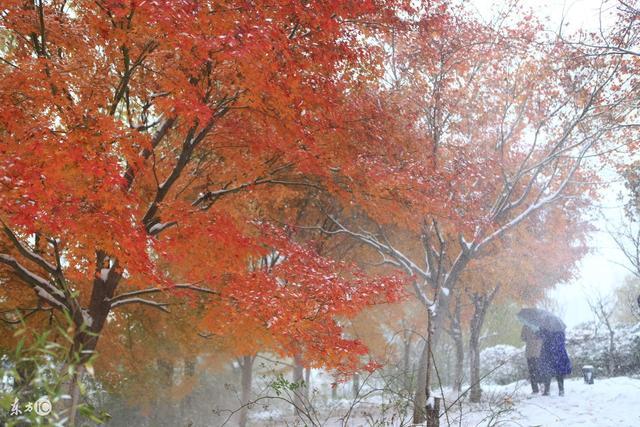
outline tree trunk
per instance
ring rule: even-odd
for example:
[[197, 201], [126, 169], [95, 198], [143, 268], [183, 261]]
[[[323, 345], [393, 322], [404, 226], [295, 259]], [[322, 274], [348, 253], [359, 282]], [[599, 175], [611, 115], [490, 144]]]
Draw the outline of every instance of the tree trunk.
[[455, 392], [456, 390], [459, 394], [462, 390], [462, 385], [464, 377], [464, 346], [462, 334], [459, 333], [454, 335], [455, 354], [456, 356], [455, 360], [454, 379], [453, 385]]
[[[181, 419], [185, 421], [188, 425], [193, 422], [191, 418], [193, 414], [193, 392], [189, 392], [182, 401], [180, 407], [180, 415]], [[195, 375], [196, 362], [194, 358], [185, 358], [183, 364], [184, 362], [184, 376], [186, 381], [189, 381], [189, 378], [193, 378]]]
[[487, 311], [499, 289], [498, 285], [487, 294], [473, 293], [471, 297], [474, 307], [474, 312], [470, 324], [469, 350], [470, 354], [469, 366], [470, 370], [470, 401], [476, 403], [480, 401], [482, 393], [480, 382], [480, 348], [481, 334]]
[[432, 402], [432, 406], [427, 408], [427, 414], [426, 425], [430, 427], [439, 427], [440, 423], [439, 424], [440, 416], [440, 398], [435, 397]]
[[241, 406], [239, 419], [238, 423], [239, 427], [246, 427], [248, 419], [248, 406], [251, 397], [253, 364], [255, 359], [255, 355], [245, 355], [240, 359], [241, 375]]
[[83, 372], [83, 366], [79, 365], [75, 370], [71, 379], [69, 386], [69, 393], [71, 397], [69, 412], [68, 425], [72, 427], [76, 425], [77, 408], [79, 404], [80, 398], [80, 386], [81, 376]]
[[304, 371], [304, 396], [308, 401], [309, 397], [309, 393], [311, 388], [311, 381], [310, 383], [311, 377], [311, 368], [307, 367]]
[[175, 367], [174, 366], [174, 362], [162, 359], [157, 359], [157, 368], [159, 372], [160, 376], [161, 384], [165, 387], [171, 387], [173, 383]]
[[294, 359], [293, 382], [299, 386], [293, 391], [293, 401], [295, 413], [297, 415], [299, 415], [301, 411], [305, 406], [304, 396], [306, 395], [304, 380], [304, 367], [302, 364], [302, 360], [299, 355], [295, 355]]
[[608, 366], [609, 376], [613, 376], [615, 373], [615, 343], [614, 339], [615, 337], [615, 333], [613, 329], [610, 329], [609, 333], [610, 337], [609, 342], [609, 357]]
[[452, 321], [451, 336], [454, 343], [456, 359], [455, 360], [454, 379], [453, 384], [454, 390], [460, 393], [462, 390], [462, 386], [464, 374], [464, 346], [461, 321], [461, 308], [462, 304], [461, 297], [458, 293], [456, 297], [454, 314]]
[[[69, 426], [73, 427], [76, 417], [77, 405], [80, 398], [79, 380], [81, 380], [80, 373], [84, 371], [84, 366], [94, 355], [100, 337], [111, 309], [110, 299], [114, 296], [117, 287], [122, 277], [117, 260], [111, 260], [103, 251], [96, 251], [96, 267], [88, 309], [83, 309], [77, 299], [69, 294], [67, 298], [71, 308], [70, 316], [73, 321], [75, 329], [71, 348], [69, 352], [69, 359], [68, 363], [76, 366], [76, 371], [71, 380], [70, 387], [71, 400], [68, 413]], [[102, 274], [103, 269], [107, 271], [106, 276]]]
[[353, 398], [356, 400], [360, 392], [360, 377], [358, 372], [357, 372], [353, 374], [352, 380], [352, 390]]
[[469, 359], [470, 377], [470, 401], [476, 403], [480, 401], [481, 399], [482, 390], [480, 384], [480, 369], [479, 346], [479, 336], [473, 336], [474, 332], [472, 330], [472, 338], [470, 338], [469, 347], [470, 355]]
[[483, 296], [473, 295], [474, 311], [470, 324], [469, 349], [470, 356], [469, 361], [470, 393], [470, 401], [476, 403], [480, 401], [482, 392], [480, 381], [480, 359], [479, 355], [480, 349], [480, 336], [483, 320], [483, 313], [484, 301]]
[[406, 391], [409, 392], [413, 389], [412, 388], [410, 373], [411, 371], [410, 360], [412, 341], [412, 336], [410, 331], [407, 335], [405, 331], [403, 338], [403, 386]]
[[[436, 347], [444, 326], [444, 315], [428, 306], [427, 311], [427, 339], [421, 355], [415, 394], [413, 420], [414, 424], [419, 424], [425, 422], [425, 411], [427, 400], [431, 394], [431, 371], [434, 361], [431, 349]], [[446, 307], [448, 303], [448, 295], [438, 290], [435, 307]]]
[[175, 412], [174, 407], [166, 405], [166, 401], [170, 394], [168, 393], [175, 382], [175, 366], [174, 361], [160, 358], [156, 360], [157, 377], [159, 380], [159, 384], [163, 387], [164, 393], [156, 395], [156, 407], [153, 413], [153, 425], [174, 425], [177, 414]]
[[418, 368], [415, 395], [414, 394], [413, 424], [422, 424], [425, 420], [425, 411], [427, 396], [426, 397], [427, 382], [427, 378], [426, 374], [429, 354], [428, 344], [425, 340], [419, 361]]

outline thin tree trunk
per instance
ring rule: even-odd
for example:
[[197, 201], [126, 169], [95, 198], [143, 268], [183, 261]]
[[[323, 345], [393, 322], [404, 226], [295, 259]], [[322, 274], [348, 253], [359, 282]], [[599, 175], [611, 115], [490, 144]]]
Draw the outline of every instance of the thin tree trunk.
[[453, 386], [455, 391], [459, 393], [462, 391], [462, 386], [464, 374], [464, 346], [462, 334], [459, 333], [454, 336], [455, 353], [456, 357], [455, 361], [454, 378]]
[[615, 343], [614, 339], [615, 337], [615, 333], [613, 329], [610, 329], [609, 336], [610, 334], [609, 347], [609, 361], [608, 366], [609, 376], [613, 376], [615, 373]]
[[404, 346], [403, 351], [403, 386], [406, 391], [409, 392], [411, 391], [411, 381], [410, 374], [411, 370], [410, 363], [410, 359], [412, 343], [412, 336], [410, 331], [408, 334], [404, 331], [403, 342]]
[[311, 368], [307, 367], [304, 371], [304, 383], [305, 381], [304, 388], [305, 397], [308, 401], [309, 397], [309, 393], [311, 386], [311, 381], [310, 383], [311, 377]]
[[241, 373], [241, 406], [239, 419], [238, 423], [239, 427], [246, 427], [248, 419], [248, 406], [251, 396], [253, 364], [255, 359], [255, 355], [245, 355], [240, 359]]
[[68, 425], [72, 427], [76, 425], [77, 409], [79, 405], [80, 397], [80, 386], [81, 376], [84, 369], [82, 365], [79, 365], [75, 370], [70, 382], [69, 389], [69, 393], [71, 397], [71, 401], [69, 411]]
[[456, 297], [454, 315], [452, 321], [451, 336], [454, 342], [455, 352], [456, 357], [455, 360], [455, 365], [453, 387], [459, 394], [462, 390], [462, 386], [464, 374], [464, 346], [461, 321], [461, 308], [462, 304], [461, 297], [458, 293]]
[[[414, 401], [413, 423], [418, 424], [425, 422], [425, 412], [427, 401], [431, 394], [431, 371], [434, 362], [433, 358], [432, 349], [436, 347], [444, 326], [444, 316], [431, 307], [427, 307], [427, 339], [421, 355]], [[448, 303], [448, 295], [438, 290], [435, 307], [446, 307]]]
[[443, 316], [434, 314], [433, 310], [428, 310], [427, 325], [427, 339], [423, 348], [418, 373], [418, 379], [416, 392], [414, 402], [414, 407], [413, 420], [414, 424], [419, 424], [425, 422], [426, 416], [426, 409], [428, 400], [431, 395], [431, 371], [434, 362], [433, 357], [432, 350], [439, 339], [440, 332], [443, 326], [442, 323]]
[[427, 375], [426, 375], [429, 353], [428, 342], [425, 341], [418, 364], [418, 368], [416, 380], [416, 388], [414, 398], [413, 421], [414, 424], [419, 424], [425, 421], [426, 396], [427, 382]]
[[470, 325], [469, 348], [470, 358], [469, 356], [470, 397], [470, 401], [476, 403], [481, 400], [482, 391], [480, 383], [480, 359], [479, 355], [480, 349], [480, 336], [483, 320], [483, 298], [477, 294], [473, 296], [474, 310], [473, 316]]
[[[182, 401], [180, 406], [181, 410], [180, 413], [181, 419], [185, 421], [187, 424], [192, 423], [191, 417], [193, 410], [193, 393], [188, 393]], [[194, 377], [196, 364], [195, 359], [191, 358], [185, 358], [183, 364], [184, 362], [184, 370], [183, 374], [186, 381], [190, 381], [188, 379]]]
[[472, 331], [472, 336], [469, 343], [470, 357], [469, 356], [470, 380], [470, 401], [476, 403], [481, 400], [482, 390], [480, 384], [480, 369], [479, 346], [479, 337]]
[[[171, 424], [175, 424], [175, 415], [174, 408], [166, 405], [166, 401], [168, 394], [162, 395], [158, 393], [156, 400], [156, 407], [153, 418], [155, 419], [154, 425]], [[165, 391], [169, 391], [174, 384], [175, 376], [175, 366], [173, 361], [160, 358], [156, 362], [159, 381]]]
[[470, 325], [469, 349], [470, 353], [470, 401], [478, 403], [481, 399], [482, 391], [480, 383], [480, 348], [481, 334], [487, 311], [499, 289], [499, 284], [487, 294], [480, 294], [476, 293], [471, 296], [474, 307], [474, 313]]
[[440, 400], [442, 399], [436, 397], [433, 400], [432, 406], [427, 408], [426, 421], [426, 425], [429, 427], [439, 427], [440, 423]]
[[358, 372], [357, 372], [353, 374], [352, 381], [352, 388], [353, 398], [356, 400], [360, 392], [360, 376]]
[[299, 355], [295, 355], [294, 358], [293, 383], [300, 385], [298, 388], [294, 390], [293, 396], [293, 400], [295, 412], [296, 416], [300, 414], [300, 408], [305, 408], [305, 403], [303, 398], [306, 394], [304, 380], [304, 367], [302, 364], [302, 360]]

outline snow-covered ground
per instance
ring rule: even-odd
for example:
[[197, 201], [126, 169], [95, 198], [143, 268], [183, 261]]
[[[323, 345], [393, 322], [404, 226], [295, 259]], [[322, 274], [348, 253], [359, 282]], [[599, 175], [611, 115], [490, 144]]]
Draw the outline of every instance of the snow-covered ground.
[[[456, 397], [451, 390], [445, 390], [446, 404], [451, 409], [439, 419], [442, 427], [456, 426], [471, 427], [499, 426], [504, 427], [571, 427], [575, 426], [594, 427], [640, 427], [640, 379], [627, 377], [596, 378], [593, 385], [585, 384], [581, 378], [565, 379], [565, 396], [559, 396], [556, 382], [551, 383], [551, 396], [532, 395], [528, 381], [520, 381], [506, 385], [483, 385], [482, 402], [474, 404], [464, 400], [454, 403]], [[355, 405], [351, 399], [345, 398], [334, 401], [316, 402], [315, 407], [317, 412], [312, 422], [304, 422], [293, 415], [290, 407], [277, 408], [255, 407], [251, 414], [252, 425], [269, 427], [314, 425], [328, 427], [410, 426], [411, 407], [404, 414], [394, 411], [389, 396], [369, 394]]]
[[[625, 377], [595, 379], [594, 385], [587, 385], [580, 378], [566, 379], [565, 384], [565, 396], [559, 397], [556, 382], [552, 383], [551, 396], [531, 395], [528, 382], [521, 381], [507, 385], [484, 385], [482, 403], [472, 404], [467, 401], [451, 404], [455, 399], [449, 391], [445, 392], [447, 399], [446, 404], [452, 406], [447, 415], [441, 416], [441, 426], [457, 426], [472, 427], [476, 426], [561, 427], [577, 426], [592, 427], [640, 427], [640, 379]], [[367, 427], [375, 425], [394, 426], [410, 426], [410, 412], [403, 417], [381, 412], [383, 408], [391, 403], [381, 400], [382, 396], [370, 396], [350, 411], [348, 409], [352, 403], [347, 399], [336, 401], [326, 407], [318, 407], [319, 416], [312, 425], [332, 427]], [[274, 427], [279, 426], [300, 426], [305, 424], [291, 415], [289, 410], [282, 411], [254, 411], [252, 418], [254, 425]], [[345, 411], [351, 413], [347, 420], [343, 419]]]
[[[597, 379], [593, 385], [587, 385], [580, 379], [570, 379], [565, 381], [565, 396], [561, 397], [557, 395], [557, 385], [553, 382], [550, 396], [531, 395], [529, 385], [523, 382], [502, 386], [485, 386], [485, 398], [483, 404], [463, 411], [462, 426], [481, 426], [488, 425], [538, 427], [573, 426], [606, 427], [640, 427], [640, 380], [626, 377], [604, 379]], [[458, 421], [459, 412], [452, 417]]]

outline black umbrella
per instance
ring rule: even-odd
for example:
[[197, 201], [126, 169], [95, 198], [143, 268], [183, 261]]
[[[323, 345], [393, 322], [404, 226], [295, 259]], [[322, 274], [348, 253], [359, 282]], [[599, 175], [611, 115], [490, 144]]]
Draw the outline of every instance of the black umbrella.
[[542, 309], [534, 308], [525, 308], [520, 310], [517, 316], [521, 322], [537, 329], [544, 329], [553, 332], [558, 332], [566, 330], [566, 326], [562, 320], [554, 314]]

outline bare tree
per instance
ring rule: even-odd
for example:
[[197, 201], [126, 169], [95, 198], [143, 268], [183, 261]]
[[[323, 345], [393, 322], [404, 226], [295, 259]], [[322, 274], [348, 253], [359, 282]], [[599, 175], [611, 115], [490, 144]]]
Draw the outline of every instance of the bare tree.
[[619, 288], [615, 290], [618, 308], [616, 311], [615, 320], [623, 324], [634, 324], [640, 322], [640, 307], [637, 300], [640, 298], [640, 280], [635, 276], [629, 276]]
[[607, 374], [610, 376], [614, 376], [616, 369], [616, 358], [615, 335], [615, 329], [613, 319], [614, 311], [616, 306], [614, 297], [609, 296], [605, 296], [596, 291], [591, 293], [587, 298], [590, 308], [597, 320], [598, 324], [604, 326], [608, 334], [609, 340], [607, 355]]
[[640, 225], [634, 221], [627, 221], [616, 231], [608, 232], [620, 250], [624, 255], [627, 264], [620, 264], [636, 277], [640, 279]]

